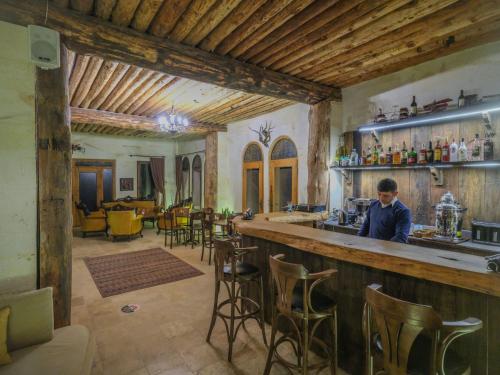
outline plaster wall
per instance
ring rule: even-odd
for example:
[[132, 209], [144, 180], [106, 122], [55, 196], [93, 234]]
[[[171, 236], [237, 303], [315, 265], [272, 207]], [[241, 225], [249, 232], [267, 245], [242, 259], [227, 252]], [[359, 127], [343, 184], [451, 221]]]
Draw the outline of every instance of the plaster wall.
[[[192, 172], [193, 160], [196, 155], [200, 156], [202, 164], [201, 191], [201, 204], [203, 207], [204, 188], [204, 184], [203, 184], [205, 172], [205, 140], [204, 136], [199, 138], [193, 139], [183, 141], [181, 140], [176, 143], [177, 149], [176, 155], [182, 155], [187, 158], [188, 158], [190, 167], [190, 173], [189, 177], [190, 185], [190, 196], [192, 196], [193, 186], [193, 177]], [[174, 177], [175, 175], [175, 169], [174, 171]]]
[[28, 61], [28, 37], [26, 28], [0, 21], [0, 161], [0, 206], [2, 210], [0, 217], [0, 293], [34, 289], [36, 285], [37, 270], [36, 247], [37, 219], [37, 208], [35, 126], [35, 67]]

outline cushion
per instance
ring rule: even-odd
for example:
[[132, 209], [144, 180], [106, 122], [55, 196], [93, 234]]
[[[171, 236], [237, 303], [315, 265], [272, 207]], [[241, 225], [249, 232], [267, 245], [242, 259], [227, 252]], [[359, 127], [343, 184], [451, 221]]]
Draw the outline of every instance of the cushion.
[[74, 325], [65, 327], [55, 330], [53, 339], [51, 341], [12, 352], [11, 355], [13, 360], [11, 364], [0, 367], [0, 375], [44, 375], [48, 374], [75, 375], [88, 375], [91, 371], [93, 359], [95, 352], [95, 345], [94, 338], [86, 327], [78, 325]]
[[53, 335], [53, 312], [52, 291], [51, 287], [12, 295], [0, 295], [0, 309], [7, 306], [11, 307], [8, 325], [8, 338], [7, 343], [9, 351], [12, 351], [51, 340]]
[[80, 201], [77, 205], [77, 209], [81, 209], [83, 212], [85, 216], [89, 216], [91, 213], [90, 209], [88, 208], [86, 204]]
[[[311, 297], [312, 308], [318, 312], [328, 310], [335, 306], [335, 301], [329, 297], [315, 290], [313, 290]], [[296, 287], [293, 292], [292, 299], [292, 310], [299, 312], [303, 312], [303, 289], [300, 287]]]
[[[243, 276], [253, 274], [259, 272], [258, 268], [248, 263], [240, 262], [239, 261], [236, 265], [236, 271], [237, 275], [239, 275]], [[231, 265], [227, 264], [229, 265], [224, 265], [224, 272], [227, 276], [231, 274]]]
[[0, 310], [0, 365], [4, 365], [10, 363], [11, 359], [8, 353], [7, 348], [7, 333], [8, 319], [10, 312], [10, 307], [5, 307]]

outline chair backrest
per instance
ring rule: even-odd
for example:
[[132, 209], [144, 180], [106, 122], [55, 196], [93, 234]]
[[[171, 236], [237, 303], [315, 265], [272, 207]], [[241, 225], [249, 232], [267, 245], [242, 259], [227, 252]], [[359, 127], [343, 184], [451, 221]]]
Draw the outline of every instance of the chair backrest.
[[283, 261], [284, 255], [279, 253], [278, 255], [269, 257], [270, 266], [273, 283], [276, 293], [276, 299], [275, 304], [277, 309], [282, 313], [290, 315], [292, 312], [292, 300], [293, 292], [298, 283], [303, 283], [304, 290], [307, 289], [306, 282], [306, 278], [309, 273], [303, 265], [299, 264], [290, 263]]
[[174, 216], [175, 224], [178, 225], [188, 225], [189, 218], [190, 216], [190, 212], [189, 208], [182, 207], [172, 208], [172, 212]]
[[216, 280], [220, 281], [224, 280], [224, 265], [228, 264], [233, 272], [236, 265], [237, 258], [235, 252], [236, 248], [232, 242], [225, 240], [215, 239], [214, 244], [215, 248], [214, 259]]
[[202, 209], [203, 213], [206, 214], [212, 214], [214, 213], [214, 209], [209, 207], [206, 207]]
[[[383, 352], [384, 371], [391, 375], [407, 375], [407, 366], [411, 349], [418, 335], [425, 331], [431, 338], [430, 374], [436, 374], [436, 362], [440, 330], [442, 326], [442, 320], [438, 313], [430, 306], [411, 303], [389, 296], [381, 292], [381, 286], [376, 284], [366, 287], [366, 306], [364, 319], [365, 337], [367, 344], [367, 352], [370, 353], [370, 349], [373, 344], [371, 341], [375, 333], [379, 333]], [[374, 323], [376, 332], [371, 329]]]
[[164, 211], [163, 213], [163, 217], [165, 228], [170, 229], [172, 229], [174, 226], [174, 220], [175, 216], [173, 212], [171, 211]]

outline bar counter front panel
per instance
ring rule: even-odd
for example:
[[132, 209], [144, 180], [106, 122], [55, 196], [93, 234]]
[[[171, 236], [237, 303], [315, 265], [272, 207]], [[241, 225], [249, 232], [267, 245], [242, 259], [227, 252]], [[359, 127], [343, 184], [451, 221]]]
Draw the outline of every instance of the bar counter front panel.
[[[441, 315], [444, 320], [453, 321], [475, 316], [483, 321], [483, 329], [473, 334], [457, 339], [450, 347], [471, 362], [473, 375], [500, 375], [500, 275], [487, 272], [485, 260], [481, 257], [473, 255], [358, 237], [292, 224], [267, 221], [264, 216], [258, 216], [252, 221], [237, 220], [237, 229], [243, 236], [245, 246], [258, 246], [260, 251], [247, 259], [262, 270], [267, 287], [265, 287], [265, 303], [266, 319], [270, 321], [271, 313], [270, 276], [268, 256], [284, 253], [287, 261], [303, 264], [311, 273], [335, 267], [338, 271], [335, 283], [322, 285], [323, 292], [334, 297], [337, 302], [339, 325], [339, 366], [354, 375], [364, 374], [364, 345], [362, 333], [362, 314], [364, 302], [364, 292], [367, 285], [374, 283], [382, 284], [385, 293], [403, 300], [433, 306]], [[248, 291], [253, 295], [257, 291]]]

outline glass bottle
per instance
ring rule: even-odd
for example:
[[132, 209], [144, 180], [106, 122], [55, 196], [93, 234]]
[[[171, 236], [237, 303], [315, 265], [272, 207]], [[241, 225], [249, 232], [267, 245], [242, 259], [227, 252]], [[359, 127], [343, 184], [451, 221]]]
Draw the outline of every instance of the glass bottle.
[[406, 165], [408, 164], [408, 154], [407, 147], [405, 141], [403, 141], [403, 147], [401, 151], [401, 163], [399, 164]]
[[362, 150], [361, 156], [359, 160], [359, 165], [363, 166], [364, 165], [366, 164], [366, 151], [364, 150]]
[[357, 166], [358, 164], [358, 154], [355, 148], [353, 148], [351, 152], [349, 163], [350, 166]]
[[386, 154], [386, 163], [388, 164], [392, 164], [393, 159], [392, 148], [389, 146], [388, 150]]
[[442, 155], [441, 156], [441, 161], [444, 162], [449, 162], [450, 160], [450, 156], [449, 151], [450, 153], [450, 148], [448, 142], [448, 140], [447, 137], [441, 151]]
[[372, 153], [372, 165], [378, 165], [379, 163], [379, 153], [376, 145], [373, 150]]
[[433, 150], [432, 141], [429, 141], [429, 146], [426, 151], [426, 159], [427, 163], [432, 163], [434, 160], [434, 152]]
[[436, 163], [440, 163], [442, 160], [442, 148], [438, 139], [437, 141], [434, 150], [434, 162]]
[[401, 165], [401, 151], [399, 150], [399, 146], [400, 145], [396, 144], [392, 157], [392, 164], [395, 165]]
[[416, 163], [417, 161], [417, 154], [414, 148], [415, 147], [412, 147], [408, 154], [408, 165], [412, 165]]
[[454, 138], [452, 141], [452, 145], [451, 143], [450, 148], [449, 158], [450, 162], [457, 162], [458, 160], [458, 146]]
[[369, 146], [368, 149], [366, 156], [365, 163], [367, 165], [371, 165], [372, 163], [372, 155], [371, 146]]
[[414, 95], [413, 98], [410, 108], [410, 116], [412, 117], [417, 116], [417, 107], [416, 98]]
[[460, 95], [458, 99], [458, 108], [463, 108], [465, 105], [465, 101], [464, 90], [460, 90]]
[[468, 153], [464, 138], [462, 138], [458, 150], [458, 161], [462, 162], [467, 161], [467, 157]]
[[483, 145], [483, 152], [484, 160], [493, 160], [494, 156], [494, 145], [491, 139], [491, 137], [489, 133], [487, 133], [486, 136], [486, 138]]
[[479, 138], [479, 134], [475, 134], [475, 137], [473, 141], [472, 147], [471, 160], [475, 161], [479, 161], [483, 159], [481, 153], [481, 142]]
[[426, 154], [427, 156], [427, 151], [424, 143], [422, 143], [422, 146], [420, 150], [419, 149], [418, 158], [418, 163], [421, 164], [425, 164], [427, 163]]
[[387, 160], [386, 162], [386, 154], [384, 152], [383, 147], [380, 148], [379, 157], [379, 165], [383, 165], [386, 164]]

